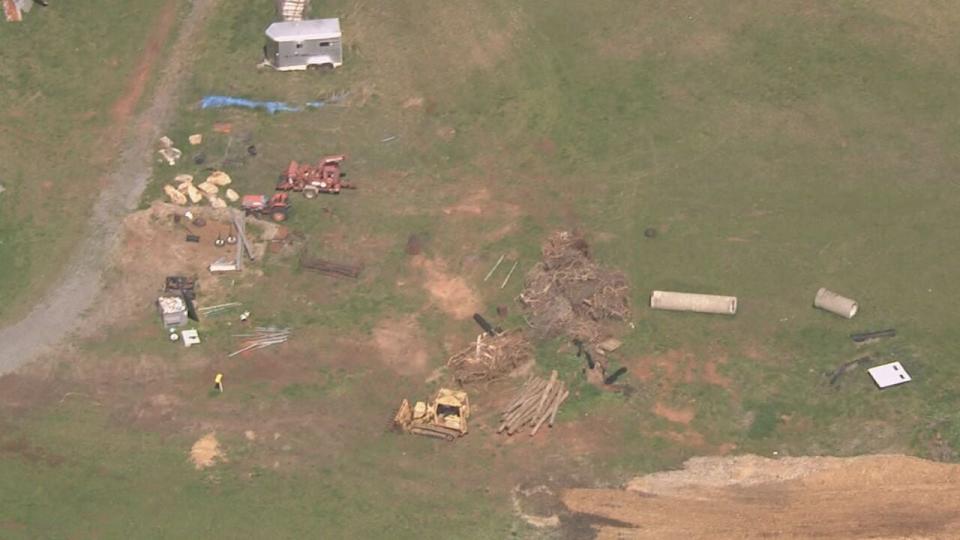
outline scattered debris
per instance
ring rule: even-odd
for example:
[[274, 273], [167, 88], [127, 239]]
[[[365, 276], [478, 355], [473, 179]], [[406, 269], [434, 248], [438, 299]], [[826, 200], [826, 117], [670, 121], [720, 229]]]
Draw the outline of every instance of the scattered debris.
[[302, 255], [300, 259], [300, 267], [333, 276], [347, 277], [357, 279], [363, 268], [363, 265], [356, 265], [334, 262], [318, 258], [312, 258], [306, 255]]
[[[217, 373], [214, 380], [214, 388], [222, 393], [223, 391], [223, 383], [222, 381], [223, 377], [223, 373]], [[253, 432], [247, 431], [248, 434]]]
[[399, 137], [395, 135], [391, 135], [393, 136], [388, 136], [381, 139], [380, 142], [382, 143], [386, 143], [391, 142], [397, 139]]
[[193, 134], [188, 137], [188, 140], [190, 144], [195, 146], [198, 145], [202, 144], [203, 139], [203, 135], [198, 133], [197, 134]]
[[157, 299], [157, 304], [160, 311], [162, 322], [167, 327], [184, 325], [187, 321], [187, 310], [185, 300], [180, 296], [162, 296]]
[[324, 157], [317, 165], [301, 164], [292, 160], [279, 179], [275, 189], [279, 191], [286, 191], [301, 192], [305, 198], [310, 199], [316, 198], [320, 194], [339, 194], [342, 189], [356, 189], [356, 186], [341, 180], [345, 175], [341, 168], [341, 163], [346, 157], [342, 155]]
[[198, 331], [195, 329], [190, 329], [180, 332], [184, 346], [188, 348], [192, 346], [201, 342]]
[[239, 269], [235, 261], [230, 260], [225, 258], [220, 258], [215, 261], [209, 265], [209, 272], [214, 273], [238, 271]]
[[516, 269], [518, 265], [518, 261], [515, 261], [507, 275], [503, 281], [499, 289], [504, 289], [512, 275]]
[[174, 146], [172, 140], [168, 137], [164, 136], [159, 139], [160, 148], [157, 150], [161, 157], [167, 164], [171, 166], [175, 165], [182, 155], [182, 151]]
[[493, 336], [482, 334], [478, 336], [476, 342], [449, 358], [446, 365], [459, 385], [463, 385], [480, 382], [489, 382], [503, 377], [533, 360], [534, 356], [533, 346], [526, 338], [522, 330], [517, 329], [509, 332], [500, 332]]
[[835, 385], [842, 376], [869, 362], [873, 358], [868, 355], [856, 359], [842, 364], [832, 373], [829, 381], [830, 385]]
[[215, 170], [207, 177], [205, 182], [213, 185], [222, 187], [231, 184], [232, 180], [229, 175], [224, 172], [219, 170]]
[[691, 293], [663, 291], [654, 290], [650, 298], [650, 307], [654, 309], [677, 311], [685, 311], [712, 314], [736, 315], [738, 301], [737, 297]]
[[552, 233], [542, 247], [542, 260], [527, 272], [523, 289], [519, 298], [526, 310], [525, 319], [539, 337], [552, 337], [563, 335], [591, 344], [602, 340], [604, 332], [600, 323], [605, 320], [626, 320], [630, 316], [629, 297], [629, 287], [625, 277], [621, 272], [602, 268], [590, 258], [588, 244], [579, 234], [567, 231]]
[[651, 239], [656, 237], [658, 232], [656, 228], [649, 227], [651, 228], [646, 228], [644, 231], [644, 236], [647, 238], [651, 238]]
[[466, 392], [441, 388], [432, 402], [418, 402], [411, 408], [408, 399], [403, 399], [400, 406], [394, 416], [393, 423], [394, 428], [410, 433], [451, 441], [466, 434], [468, 430], [467, 422], [470, 412], [469, 399]]
[[[237, 334], [233, 337], [247, 338], [243, 340], [241, 348], [229, 354], [228, 357], [232, 357], [244, 352], [257, 350], [282, 343], [286, 342], [292, 334], [292, 330], [288, 328], [262, 327], [258, 327], [253, 334]], [[249, 317], [249, 312], [245, 314]]]
[[222, 134], [231, 134], [233, 126], [231, 122], [218, 122], [213, 124], [212, 129], [214, 132]]
[[165, 185], [163, 189], [165, 193], [173, 204], [176, 204], [182, 206], [187, 204], [187, 197], [180, 191], [170, 185]]
[[559, 381], [556, 369], [551, 374], [549, 381], [538, 377], [532, 377], [527, 380], [510, 403], [502, 412], [500, 425], [497, 431], [499, 433], [506, 431], [507, 435], [513, 435], [527, 426], [531, 427], [530, 435], [534, 437], [545, 422], [549, 427], [553, 426], [559, 407], [570, 394], [564, 382]]
[[870, 340], [889, 337], [896, 337], [896, 329], [887, 329], [885, 330], [875, 331], [851, 334], [850, 336], [853, 341], [857, 343], [862, 343]]
[[309, 6], [309, 0], [277, 0], [277, 9], [282, 21], [299, 21], [303, 20], [303, 15]]
[[597, 344], [597, 348], [599, 352], [603, 353], [607, 353], [612, 352], [620, 348], [624, 344], [620, 340], [613, 338], [609, 338]]
[[193, 160], [194, 164], [199, 165], [201, 165], [205, 163], [207, 158], [205, 153], [201, 152], [194, 155]]
[[505, 257], [505, 255], [501, 255], [497, 261], [487, 274], [484, 279], [483, 281], [485, 282], [489, 280], [489, 279], [497, 269], [503, 261]]
[[877, 366], [868, 369], [868, 372], [880, 389], [905, 383], [912, 380], [900, 362], [894, 362]]
[[852, 319], [858, 313], [858, 306], [857, 302], [849, 298], [840, 295], [821, 287], [817, 292], [814, 301], [814, 307], [827, 311], [848, 319]]
[[225, 191], [225, 195], [227, 199], [231, 202], [235, 202], [240, 199], [239, 198], [239, 194], [231, 188], [227, 188]]
[[221, 304], [199, 308], [198, 311], [205, 316], [210, 316], [219, 314], [233, 309], [242, 306], [242, 303], [238, 302], [231, 302], [227, 303]]

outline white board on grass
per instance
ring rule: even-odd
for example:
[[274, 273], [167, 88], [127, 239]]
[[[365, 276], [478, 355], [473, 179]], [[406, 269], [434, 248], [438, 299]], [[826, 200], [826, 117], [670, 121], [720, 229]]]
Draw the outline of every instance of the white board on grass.
[[899, 361], [886, 364], [867, 369], [868, 372], [880, 389], [912, 381], [911, 378]]

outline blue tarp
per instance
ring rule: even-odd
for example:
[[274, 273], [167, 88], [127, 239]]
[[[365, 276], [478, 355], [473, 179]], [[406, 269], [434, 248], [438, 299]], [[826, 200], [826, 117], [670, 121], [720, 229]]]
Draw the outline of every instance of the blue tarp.
[[203, 98], [200, 103], [201, 109], [231, 107], [240, 107], [252, 109], [256, 109], [261, 108], [273, 114], [279, 111], [284, 112], [300, 112], [308, 108], [319, 108], [325, 105], [325, 101], [314, 101], [308, 102], [302, 107], [293, 106], [285, 102], [267, 101], [258, 101], [227, 96], [210, 95]]

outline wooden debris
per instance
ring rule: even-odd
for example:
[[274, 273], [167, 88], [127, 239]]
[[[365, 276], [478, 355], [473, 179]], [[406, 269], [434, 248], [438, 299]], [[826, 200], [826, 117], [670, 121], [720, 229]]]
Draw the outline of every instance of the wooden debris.
[[506, 286], [509, 280], [516, 269], [519, 261], [515, 261], [507, 275], [503, 281], [500, 287], [502, 290]]
[[232, 357], [247, 351], [257, 350], [278, 344], [286, 342], [292, 334], [292, 330], [288, 328], [258, 327], [254, 333], [244, 334], [237, 334], [233, 336], [236, 337], [248, 338], [243, 341], [241, 348], [229, 354], [228, 357]]
[[300, 260], [301, 267], [329, 275], [347, 277], [357, 279], [363, 268], [362, 265], [354, 265], [334, 262], [318, 258], [311, 258], [303, 255]]
[[495, 264], [490, 270], [483, 280], [485, 282], [489, 280], [489, 279], [503, 261], [505, 257], [505, 255], [501, 255]]
[[502, 412], [501, 417], [501, 423], [496, 432], [500, 433], [505, 432], [511, 436], [528, 426], [531, 427], [530, 436], [535, 435], [545, 423], [552, 428], [559, 407], [569, 395], [564, 382], [558, 379], [557, 373], [554, 369], [548, 381], [538, 377], [532, 377], [521, 387], [516, 396]]
[[460, 385], [495, 380], [508, 374], [533, 358], [533, 348], [521, 329], [491, 335], [485, 334], [479, 335], [476, 341], [447, 360], [447, 367]]

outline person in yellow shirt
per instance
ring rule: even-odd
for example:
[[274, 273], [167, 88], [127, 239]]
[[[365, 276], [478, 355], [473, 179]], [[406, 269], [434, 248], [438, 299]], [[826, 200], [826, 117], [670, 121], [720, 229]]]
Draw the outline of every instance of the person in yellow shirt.
[[214, 388], [218, 390], [222, 393], [223, 391], [223, 383], [222, 385], [223, 374], [221, 373], [217, 373], [215, 377], [214, 386]]

